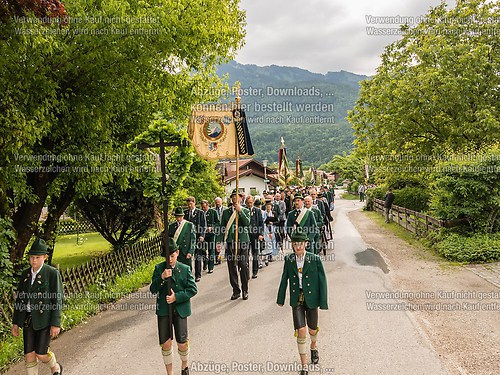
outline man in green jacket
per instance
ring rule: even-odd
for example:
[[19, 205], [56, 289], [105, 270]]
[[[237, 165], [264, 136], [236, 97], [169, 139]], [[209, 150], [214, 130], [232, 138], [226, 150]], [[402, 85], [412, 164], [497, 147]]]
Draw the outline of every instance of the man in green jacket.
[[[226, 256], [228, 267], [230, 283], [233, 289], [231, 300], [239, 299], [241, 292], [243, 300], [248, 300], [249, 256], [250, 239], [249, 235], [250, 217], [249, 209], [241, 206], [242, 193], [237, 193], [235, 188], [231, 194], [232, 206], [224, 211], [222, 215], [219, 235], [226, 244]], [[238, 222], [238, 229], [237, 252], [236, 249], [236, 229], [236, 217]], [[241, 280], [241, 289], [238, 282], [238, 269]]]
[[304, 233], [308, 236], [308, 241], [307, 245], [306, 250], [310, 252], [314, 252], [313, 247], [315, 237], [320, 233], [320, 224], [317, 223], [315, 218], [313, 212], [304, 207], [303, 196], [299, 193], [294, 196], [293, 201], [295, 208], [288, 215], [285, 226], [288, 235], [291, 236], [292, 231], [300, 227]]
[[309, 329], [309, 333], [311, 340], [310, 348], [311, 356], [311, 363], [316, 366], [319, 361], [319, 354], [316, 346], [317, 342], [317, 335], [319, 330], [318, 321], [318, 307], [321, 309], [328, 309], [327, 295], [327, 281], [323, 265], [319, 256], [305, 251], [308, 236], [299, 228], [292, 232], [291, 236], [292, 246], [295, 253], [289, 254], [285, 257], [283, 271], [277, 298], [277, 305], [284, 306], [287, 283], [290, 289], [290, 304], [292, 308], [292, 314], [295, 332], [302, 368], [300, 375], [307, 375], [307, 356], [306, 335], [307, 333], [306, 322]]
[[[313, 212], [316, 222], [317, 223], [322, 223], [323, 221], [323, 217], [321, 212], [318, 208], [313, 205], [313, 201], [312, 197], [308, 195], [304, 199], [304, 205], [305, 207]], [[320, 252], [320, 231], [316, 231], [314, 238], [310, 246], [313, 251], [314, 254], [319, 254]]]
[[[163, 358], [166, 369], [168, 375], [172, 375], [172, 365], [173, 359], [172, 352], [171, 327], [169, 321], [169, 305], [172, 305], [172, 319], [178, 350], [182, 363], [182, 375], [189, 375], [188, 359], [189, 349], [188, 340], [187, 317], [191, 315], [191, 308], [190, 299], [197, 294], [197, 286], [191, 271], [191, 267], [177, 261], [179, 254], [179, 249], [173, 238], [170, 239], [168, 247], [169, 256], [163, 253], [167, 260], [156, 265], [153, 275], [150, 290], [153, 294], [157, 294], [156, 312], [158, 324], [159, 342], [162, 349]], [[171, 288], [171, 292], [169, 296], [167, 293], [167, 279], [170, 278]], [[167, 261], [169, 261], [171, 268], [167, 268]]]
[[169, 225], [169, 237], [174, 239], [179, 248], [179, 255], [178, 260], [184, 264], [188, 265], [192, 270], [192, 259], [194, 255], [196, 244], [196, 235], [193, 223], [190, 222], [184, 219], [185, 213], [181, 207], [177, 207], [174, 211], [175, 221]]
[[49, 349], [51, 338], [57, 337], [60, 332], [62, 307], [64, 299], [62, 278], [58, 270], [44, 263], [48, 256], [48, 251], [45, 241], [37, 238], [29, 250], [29, 262], [31, 267], [23, 271], [17, 289], [17, 295], [14, 309], [12, 333], [15, 337], [19, 336], [19, 327], [23, 328], [25, 363], [28, 375], [37, 375], [39, 361], [49, 366], [53, 375], [61, 375], [64, 369], [57, 361], [55, 355]]

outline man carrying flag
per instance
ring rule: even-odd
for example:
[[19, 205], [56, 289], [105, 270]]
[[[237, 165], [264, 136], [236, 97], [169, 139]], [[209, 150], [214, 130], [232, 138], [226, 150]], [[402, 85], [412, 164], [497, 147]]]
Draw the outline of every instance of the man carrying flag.
[[[221, 218], [219, 239], [217, 240], [219, 249], [222, 241], [226, 243], [226, 252], [230, 282], [233, 289], [232, 300], [239, 298], [242, 292], [244, 300], [248, 299], [249, 260], [248, 255], [250, 238], [248, 232], [248, 227], [250, 223], [250, 215], [248, 209], [242, 207], [239, 189], [239, 157], [243, 155], [250, 156], [254, 154], [244, 110], [240, 107], [240, 98], [236, 96], [235, 105], [230, 106], [216, 105], [213, 109], [201, 110], [193, 110], [188, 129], [189, 136], [196, 151], [203, 158], [209, 160], [229, 159], [236, 158], [236, 187], [231, 196], [233, 206], [223, 211]], [[238, 282], [238, 269], [241, 277], [241, 289]]]
[[[250, 217], [250, 213], [248, 209], [241, 206], [241, 193], [237, 193], [235, 188], [231, 194], [232, 206], [223, 211], [220, 227], [220, 235], [226, 244], [226, 254], [230, 283], [233, 289], [231, 300], [235, 300], [239, 298], [242, 292], [242, 300], [248, 300], [249, 264], [249, 257], [250, 239], [249, 235]], [[238, 280], [238, 270], [241, 281], [241, 289]], [[236, 232], [236, 220], [238, 224]]]

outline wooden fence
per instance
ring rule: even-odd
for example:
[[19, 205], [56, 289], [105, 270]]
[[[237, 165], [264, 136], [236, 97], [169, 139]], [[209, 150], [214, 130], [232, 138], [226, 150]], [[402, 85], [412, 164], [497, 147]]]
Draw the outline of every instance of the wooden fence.
[[[392, 215], [391, 220], [395, 222], [407, 230], [421, 236], [426, 236], [431, 232], [435, 232], [442, 228], [451, 228], [463, 224], [465, 220], [447, 220], [437, 219], [419, 212], [407, 209], [393, 204], [391, 210]], [[384, 216], [384, 201], [379, 199], [373, 199], [373, 205], [374, 211], [382, 213]]]
[[[94, 258], [84, 264], [60, 271], [64, 285], [65, 295], [70, 296], [75, 293], [80, 293], [86, 291], [90, 286], [99, 282], [111, 282], [118, 276], [134, 270], [143, 263], [147, 262], [161, 254], [161, 237], [157, 236], [152, 238], [141, 241], [120, 251], [114, 251], [103, 256]], [[5, 333], [5, 327], [10, 327], [14, 306], [14, 300], [15, 292], [14, 287], [10, 290], [4, 290], [0, 291], [0, 324], [2, 327], [0, 334]]]
[[61, 235], [81, 233], [85, 233], [96, 232], [95, 228], [90, 222], [86, 220], [82, 220], [74, 221], [62, 221], [58, 223], [57, 233]]

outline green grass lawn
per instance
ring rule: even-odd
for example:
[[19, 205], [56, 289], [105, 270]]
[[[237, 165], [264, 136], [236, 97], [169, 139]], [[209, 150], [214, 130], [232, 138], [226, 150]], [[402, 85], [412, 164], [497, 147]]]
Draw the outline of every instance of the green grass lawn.
[[111, 245], [98, 233], [87, 233], [78, 235], [81, 243], [77, 245], [77, 234], [58, 236], [55, 245], [52, 263], [54, 265], [59, 264], [60, 268], [63, 269], [82, 264], [94, 257], [103, 255], [111, 251]]

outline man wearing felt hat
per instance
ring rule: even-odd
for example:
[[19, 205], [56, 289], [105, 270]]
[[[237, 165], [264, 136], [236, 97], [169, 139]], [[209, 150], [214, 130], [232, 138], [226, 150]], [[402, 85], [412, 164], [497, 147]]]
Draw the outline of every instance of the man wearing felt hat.
[[285, 225], [286, 231], [289, 236], [291, 235], [292, 231], [300, 227], [304, 233], [308, 236], [308, 241], [306, 249], [307, 251], [314, 252], [312, 246], [314, 242], [315, 237], [320, 233], [320, 228], [314, 216], [313, 212], [308, 209], [304, 206], [303, 197], [301, 193], [296, 193], [293, 199], [293, 203], [295, 207], [288, 215]]
[[[226, 244], [226, 255], [230, 282], [233, 292], [230, 300], [236, 300], [242, 295], [243, 300], [248, 300], [249, 256], [250, 239], [249, 235], [250, 217], [250, 213], [248, 209], [241, 206], [241, 199], [244, 197], [234, 189], [231, 195], [232, 206], [223, 211], [220, 227], [220, 237]], [[236, 218], [238, 218], [238, 240], [236, 245]], [[241, 280], [241, 289], [238, 280], [238, 272]]]
[[[166, 260], [156, 265], [154, 271], [150, 288], [151, 293], [157, 294], [157, 298], [156, 311], [158, 326], [159, 341], [167, 374], [171, 375], [173, 358], [172, 351], [171, 328], [169, 322], [169, 304], [172, 304], [172, 320], [178, 351], [182, 364], [182, 375], [189, 375], [188, 358], [189, 351], [188, 338], [187, 317], [191, 315], [191, 308], [190, 299], [197, 294], [197, 287], [190, 267], [177, 261], [179, 254], [179, 248], [173, 238], [169, 238], [168, 255], [164, 254]], [[167, 279], [170, 278], [171, 286], [171, 294], [167, 296]], [[167, 260], [170, 264], [171, 268], [167, 268]]]
[[196, 283], [201, 279], [202, 269], [202, 261], [204, 257], [204, 244], [207, 226], [204, 212], [200, 209], [196, 207], [196, 201], [195, 197], [191, 196], [186, 199], [188, 209], [184, 211], [185, 215], [184, 218], [189, 221], [193, 223], [196, 234], [196, 244], [194, 258], [195, 278]]
[[[318, 307], [323, 310], [328, 309], [327, 281], [323, 265], [319, 256], [305, 251], [308, 237], [300, 227], [291, 232], [292, 247], [294, 252], [285, 256], [283, 271], [277, 297], [277, 305], [284, 306], [287, 285], [290, 290], [290, 303], [295, 333], [302, 369], [299, 375], [308, 375], [308, 370], [306, 337], [309, 330], [310, 341], [311, 364], [317, 366], [319, 361], [319, 355], [317, 347], [317, 338], [319, 329], [318, 322]], [[317, 367], [311, 370], [317, 371]]]
[[175, 221], [169, 225], [169, 237], [174, 239], [179, 248], [179, 255], [178, 260], [182, 263], [187, 265], [192, 269], [192, 259], [195, 253], [196, 241], [196, 234], [193, 223], [184, 219], [185, 213], [181, 207], [176, 207], [174, 210]]
[[52, 374], [62, 374], [63, 368], [57, 361], [55, 355], [50, 350], [50, 339], [59, 336], [61, 324], [61, 314], [64, 296], [62, 279], [58, 270], [44, 263], [48, 256], [48, 249], [44, 239], [36, 238], [28, 253], [30, 267], [22, 272], [17, 291], [16, 303], [14, 308], [12, 334], [17, 337], [19, 333], [19, 327], [23, 328], [24, 351], [27, 374], [32, 375], [38, 374], [39, 361], [45, 364], [50, 368]]

